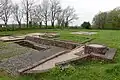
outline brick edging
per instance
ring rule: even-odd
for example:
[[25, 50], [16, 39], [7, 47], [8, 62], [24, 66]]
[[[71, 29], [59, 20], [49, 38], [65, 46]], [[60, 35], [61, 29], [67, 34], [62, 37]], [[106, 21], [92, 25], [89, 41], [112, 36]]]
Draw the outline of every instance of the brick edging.
[[81, 46], [81, 44], [79, 43], [67, 42], [68, 41], [56, 40], [52, 39], [40, 38], [27, 36], [26, 38], [25, 36], [25, 40], [29, 40], [40, 44], [47, 45], [60, 47], [72, 50], [73, 49], [77, 47], [77, 46]]

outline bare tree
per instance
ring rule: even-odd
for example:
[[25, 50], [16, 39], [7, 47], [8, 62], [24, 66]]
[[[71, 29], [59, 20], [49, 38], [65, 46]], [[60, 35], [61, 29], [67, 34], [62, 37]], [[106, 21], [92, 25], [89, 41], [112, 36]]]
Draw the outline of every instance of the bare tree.
[[30, 16], [30, 12], [33, 6], [34, 2], [34, 0], [23, 0], [22, 2], [25, 15], [26, 15], [26, 19], [27, 29], [29, 26], [29, 22]]
[[0, 0], [1, 3], [0, 4], [2, 4], [1, 8], [2, 7], [1, 15], [0, 16], [1, 20], [3, 20], [5, 24], [6, 28], [8, 25], [7, 24], [10, 16], [12, 12], [12, 4], [11, 0]]
[[15, 4], [13, 7], [13, 12], [12, 10], [13, 14], [13, 17], [16, 22], [17, 20], [18, 25], [19, 23], [19, 28], [21, 28], [21, 22], [23, 17], [23, 13], [22, 8], [21, 10], [18, 4]]
[[32, 16], [33, 22], [38, 23], [41, 28], [43, 19], [42, 13], [42, 9], [40, 5], [38, 5], [34, 6], [34, 9], [32, 11]]
[[58, 11], [56, 18], [57, 22], [57, 26], [59, 27], [63, 27], [64, 25], [64, 13], [62, 9], [59, 13]]
[[73, 21], [78, 19], [78, 17], [76, 13], [75, 14], [75, 9], [70, 7], [69, 5], [68, 7], [63, 10], [64, 15], [63, 13], [64, 16], [64, 20], [65, 24], [64, 22], [65, 27], [68, 27], [69, 23], [71, 23]]
[[68, 7], [57, 13], [57, 17], [56, 17], [58, 25], [59, 26], [65, 27], [63, 26], [68, 27], [69, 23], [73, 22], [74, 20], [78, 19], [78, 17], [76, 13], [75, 12], [74, 8], [72, 8], [68, 6]]
[[44, 19], [45, 26], [47, 27], [49, 25], [47, 24], [49, 19], [50, 14], [50, 10], [49, 6], [50, 8], [50, 4], [49, 0], [43, 0], [42, 5], [41, 3], [42, 7], [41, 5], [42, 11], [42, 15]]
[[51, 4], [50, 5], [50, 18], [52, 27], [54, 27], [54, 25], [56, 18], [58, 12], [58, 15], [60, 11], [61, 13], [61, 8], [60, 1], [58, 0], [50, 0]]
[[0, 0], [0, 18], [3, 14], [3, 9], [4, 5], [3, 0]]

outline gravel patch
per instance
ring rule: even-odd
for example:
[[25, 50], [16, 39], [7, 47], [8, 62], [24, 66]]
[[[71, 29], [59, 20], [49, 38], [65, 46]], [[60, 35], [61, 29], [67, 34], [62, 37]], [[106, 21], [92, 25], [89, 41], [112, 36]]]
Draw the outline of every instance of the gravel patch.
[[0, 60], [1, 60], [12, 57], [17, 55], [24, 54], [33, 50], [33, 49], [20, 46], [18, 44], [12, 43], [1, 43], [0, 46]]
[[43, 51], [41, 51], [33, 50], [25, 54], [19, 55], [16, 56], [3, 61], [0, 63], [0, 68], [2, 68], [8, 71], [13, 74], [17, 74], [18, 72], [18, 70], [25, 68], [29, 66], [31, 66], [37, 62], [41, 60], [51, 56], [57, 53], [66, 50], [63, 48], [55, 47], [51, 47], [50, 49]]

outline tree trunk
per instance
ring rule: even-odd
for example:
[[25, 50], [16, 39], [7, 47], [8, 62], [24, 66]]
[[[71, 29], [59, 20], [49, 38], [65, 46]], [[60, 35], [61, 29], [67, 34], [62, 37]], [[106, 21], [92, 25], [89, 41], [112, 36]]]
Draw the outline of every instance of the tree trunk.
[[27, 20], [27, 28], [29, 28], [29, 18], [28, 7], [28, 0], [26, 4], [27, 4], [27, 7], [26, 16]]
[[60, 24], [61, 24], [60, 20], [57, 20], [57, 24], [58, 28], [60, 28]]
[[19, 28], [21, 28], [21, 22], [18, 22]]
[[48, 27], [47, 23], [47, 19], [45, 22], [46, 29]]
[[52, 26], [54, 29], [54, 21], [51, 21]]
[[68, 27], [68, 22], [65, 22], [65, 27], [69, 28]]
[[39, 26], [41, 29], [42, 25], [42, 22], [43, 21], [39, 22]]
[[6, 23], [5, 21], [5, 26], [8, 27], [7, 21]]
[[26, 15], [27, 21], [27, 28], [29, 28], [29, 20], [28, 11]]
[[64, 28], [65, 26], [65, 21], [63, 20], [61, 24], [61, 27]]
[[29, 27], [32, 28], [32, 21], [29, 21]]

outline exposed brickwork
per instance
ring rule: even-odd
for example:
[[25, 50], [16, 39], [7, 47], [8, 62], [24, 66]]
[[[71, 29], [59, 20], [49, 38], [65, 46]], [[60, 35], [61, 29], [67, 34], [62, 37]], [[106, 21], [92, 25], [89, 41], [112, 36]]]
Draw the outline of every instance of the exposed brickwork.
[[67, 42], [58, 40], [54, 40], [50, 39], [40, 38], [27, 36], [25, 39], [28, 40], [41, 44], [46, 45], [55, 46], [69, 49], [73, 49], [77, 47], [78, 46], [82, 46], [80, 44], [71, 42]]
[[92, 47], [88, 45], [86, 45], [85, 48], [85, 52], [86, 54], [90, 54], [92, 52], [98, 54], [105, 54], [108, 50], [108, 48], [106, 47]]

